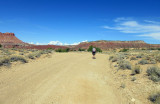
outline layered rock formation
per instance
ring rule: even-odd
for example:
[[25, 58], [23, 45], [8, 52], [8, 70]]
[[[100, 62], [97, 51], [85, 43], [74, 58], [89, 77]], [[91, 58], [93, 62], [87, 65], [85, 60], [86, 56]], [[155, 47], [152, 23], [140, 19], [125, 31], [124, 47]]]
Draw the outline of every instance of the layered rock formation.
[[10, 44], [8, 43], [13, 44], [20, 44], [25, 43], [23, 42], [16, 37], [14, 33], [1, 33], [0, 31], [0, 44]]
[[160, 45], [158, 44], [154, 45], [152, 44], [148, 44], [143, 41], [109, 41], [103, 40], [88, 42], [83, 42], [77, 45], [69, 46], [65, 46], [49, 45], [33, 45], [26, 43], [25, 43], [17, 38], [14, 33], [1, 33], [0, 31], [0, 44], [5, 48], [14, 48], [12, 47], [19, 48], [36, 49], [44, 49], [51, 48], [55, 49], [62, 48], [62, 49], [66, 48], [70, 48], [74, 50], [78, 50], [79, 48], [84, 49], [88, 49], [90, 45], [101, 48], [103, 50], [113, 49], [118, 48], [158, 48], [156, 47], [160, 48]]
[[[152, 45], [146, 43], [143, 41], [104, 41], [101, 40], [99, 41], [85, 42], [81, 43], [73, 48], [76, 49], [76, 50], [80, 48], [87, 49], [88, 49], [88, 47], [92, 45], [93, 46], [98, 47], [104, 50], [110, 49], [121, 48], [148, 48]], [[156, 45], [159, 46], [160, 46], [160, 45]]]

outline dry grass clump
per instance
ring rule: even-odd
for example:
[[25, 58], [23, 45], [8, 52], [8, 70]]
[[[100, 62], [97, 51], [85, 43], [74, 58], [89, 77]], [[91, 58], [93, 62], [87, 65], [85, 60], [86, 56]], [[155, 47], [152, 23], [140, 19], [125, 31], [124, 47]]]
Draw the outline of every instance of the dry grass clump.
[[132, 71], [131, 75], [140, 74], [141, 72], [140, 66], [135, 66], [132, 70]]
[[52, 50], [45, 50], [35, 51], [34, 49], [33, 53], [31, 53], [27, 56], [30, 60], [31, 59], [39, 58], [41, 55], [46, 54], [52, 53]]
[[158, 62], [160, 62], [160, 55], [155, 55], [155, 60]]
[[144, 65], [149, 63], [147, 60], [143, 59], [139, 61], [138, 64]]
[[159, 91], [152, 93], [148, 98], [149, 100], [155, 104], [160, 104], [160, 92]]
[[118, 61], [118, 57], [113, 57], [112, 62], [114, 62]]
[[124, 89], [126, 87], [125, 83], [121, 83], [120, 87]]
[[[0, 66], [7, 66], [11, 64], [12, 62], [16, 62], [19, 61], [23, 63], [27, 63], [29, 61], [25, 58], [33, 59], [38, 58], [43, 54], [47, 54], [52, 53], [53, 50], [43, 50], [27, 49], [21, 49], [13, 48], [11, 49], [1, 48], [0, 53]], [[27, 56], [28, 57], [23, 57], [23, 55]], [[12, 55], [13, 54], [15, 55]]]
[[155, 82], [156, 82], [160, 81], [160, 68], [155, 66], [151, 66], [153, 67], [149, 67], [146, 72], [148, 74], [149, 78], [150, 79]]
[[130, 60], [137, 60], [137, 58], [135, 57], [131, 57]]
[[0, 66], [7, 66], [11, 64], [11, 62], [21, 61], [23, 63], [27, 63], [28, 62], [24, 57], [18, 56], [9, 56], [7, 57], [1, 57], [0, 60]]
[[6, 65], [4, 66], [6, 66], [10, 64], [10, 59], [7, 57], [1, 57], [0, 60], [0, 66]]
[[136, 79], [136, 77], [132, 77], [131, 81], [135, 81]]
[[28, 62], [24, 57], [20, 56], [12, 56], [9, 58], [11, 62], [22, 61], [20, 62], [27, 63]]
[[109, 60], [112, 60], [114, 57], [115, 56], [111, 56], [110, 55]]
[[142, 58], [142, 56], [141, 55], [137, 55], [136, 58]]
[[121, 60], [118, 62], [118, 65], [119, 69], [123, 69], [123, 70], [127, 69], [131, 70], [131, 65], [129, 61]]

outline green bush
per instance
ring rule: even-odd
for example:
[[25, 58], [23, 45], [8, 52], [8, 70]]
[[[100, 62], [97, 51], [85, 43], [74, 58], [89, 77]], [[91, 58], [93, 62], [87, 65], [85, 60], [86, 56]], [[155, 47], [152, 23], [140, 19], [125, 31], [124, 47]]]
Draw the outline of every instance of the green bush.
[[101, 52], [103, 51], [99, 48], [97, 47], [93, 47], [92, 45], [90, 46], [89, 47], [87, 51], [90, 52], [92, 52], [92, 49], [95, 48], [96, 48], [96, 52]]
[[152, 93], [149, 97], [148, 99], [152, 102], [156, 104], [160, 104], [160, 92], [154, 92], [156, 93]]
[[53, 48], [49, 48], [46, 50], [53, 50]]
[[126, 52], [130, 49], [124, 49], [126, 48], [122, 49], [118, 52]]
[[68, 48], [64, 49], [57, 49], [54, 51], [59, 52], [69, 52], [71, 50]]
[[149, 79], [150, 79], [155, 82], [156, 82], [160, 81], [160, 68], [153, 66], [154, 67], [149, 67], [146, 72], [147, 72], [147, 73], [149, 77]]
[[78, 51], [85, 51], [85, 49], [83, 49], [79, 48]]
[[0, 45], [0, 49], [2, 47], [1, 43]]

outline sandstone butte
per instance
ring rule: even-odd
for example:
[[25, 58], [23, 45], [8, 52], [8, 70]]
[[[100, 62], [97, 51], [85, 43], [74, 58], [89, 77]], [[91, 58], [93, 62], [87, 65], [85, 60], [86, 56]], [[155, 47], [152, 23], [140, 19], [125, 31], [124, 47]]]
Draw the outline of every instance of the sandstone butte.
[[0, 44], [5, 48], [20, 48], [35, 49], [46, 49], [51, 48], [55, 49], [62, 48], [68, 48], [64, 46], [49, 45], [35, 45], [26, 43], [17, 38], [14, 33], [10, 33], [6, 32], [7, 33], [1, 33], [0, 31]]

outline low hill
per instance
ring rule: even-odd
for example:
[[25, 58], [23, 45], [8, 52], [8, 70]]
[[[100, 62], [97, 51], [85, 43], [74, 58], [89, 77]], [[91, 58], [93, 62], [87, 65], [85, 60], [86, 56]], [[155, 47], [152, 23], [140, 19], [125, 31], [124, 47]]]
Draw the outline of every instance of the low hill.
[[[88, 49], [88, 47], [92, 45], [93, 46], [98, 47], [104, 50], [118, 48], [146, 48], [150, 47], [150, 44], [148, 44], [143, 41], [109, 41], [102, 40], [98, 41], [86, 42], [81, 43], [73, 48], [75, 49], [79, 49], [80, 48], [84, 49]], [[156, 45], [159, 46], [160, 46], [160, 45]]]

